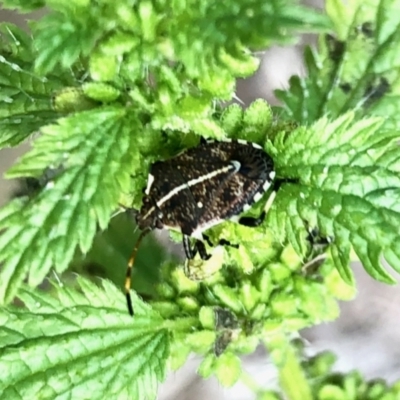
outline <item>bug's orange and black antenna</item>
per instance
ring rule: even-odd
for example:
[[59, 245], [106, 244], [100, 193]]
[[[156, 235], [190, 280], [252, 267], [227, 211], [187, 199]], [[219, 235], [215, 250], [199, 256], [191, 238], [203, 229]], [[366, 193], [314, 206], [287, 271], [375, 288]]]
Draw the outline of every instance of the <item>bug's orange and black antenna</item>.
[[150, 232], [150, 229], [145, 229], [147, 230], [142, 231], [137, 241], [129, 259], [126, 272], [125, 283], [124, 288], [125, 286], [125, 292], [127, 303], [129, 314], [133, 317], [134, 313], [131, 296], [130, 293], [132, 281], [131, 277], [134, 264], [138, 249], [144, 236]]

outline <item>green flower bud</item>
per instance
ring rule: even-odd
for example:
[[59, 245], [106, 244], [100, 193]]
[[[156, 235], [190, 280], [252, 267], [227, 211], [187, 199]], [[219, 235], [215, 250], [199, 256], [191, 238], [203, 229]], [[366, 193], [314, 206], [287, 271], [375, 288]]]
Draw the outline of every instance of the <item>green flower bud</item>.
[[110, 85], [104, 83], [96, 82], [89, 82], [82, 85], [82, 89], [84, 94], [88, 97], [96, 101], [105, 102], [111, 102], [115, 100], [120, 96], [121, 92], [117, 89]]
[[231, 96], [235, 89], [236, 82], [230, 72], [224, 69], [220, 68], [215, 68], [213, 71], [211, 68], [204, 74], [198, 78], [198, 85], [200, 89], [206, 91], [215, 97], [223, 99], [229, 100]]
[[100, 48], [101, 52], [108, 55], [113, 56], [120, 56], [126, 53], [131, 52], [134, 47], [140, 46], [140, 39], [132, 34], [130, 34], [120, 31], [116, 31], [101, 43]]
[[245, 308], [250, 313], [260, 300], [261, 295], [259, 291], [248, 281], [243, 281], [239, 289], [239, 299]]
[[256, 349], [259, 343], [259, 338], [254, 336], [246, 336], [242, 333], [239, 337], [234, 340], [230, 348], [231, 349], [238, 353], [243, 354], [252, 354]]
[[309, 362], [308, 369], [311, 376], [316, 377], [322, 377], [328, 374], [336, 360], [336, 356], [331, 352], [325, 351], [310, 359]]
[[258, 395], [257, 400], [281, 400], [282, 398], [276, 393], [272, 391], [267, 391], [269, 392], [264, 392]]
[[213, 373], [215, 369], [215, 365], [216, 357], [214, 354], [210, 353], [211, 354], [207, 354], [201, 363], [198, 369], [198, 374], [204, 378], [209, 378]]
[[215, 329], [216, 324], [215, 317], [215, 312], [214, 307], [208, 306], [204, 306], [200, 308], [199, 317], [200, 322], [203, 328], [212, 330]]
[[269, 308], [268, 310], [266, 304], [260, 303], [258, 304], [257, 304], [250, 314], [250, 318], [257, 321], [266, 318], [269, 312]]
[[260, 62], [258, 58], [254, 57], [250, 54], [246, 54], [243, 52], [241, 52], [240, 57], [237, 55], [233, 56], [225, 51], [220, 49], [219, 57], [220, 61], [224, 64], [234, 76], [241, 77], [246, 77], [250, 76], [256, 72], [259, 66]]
[[169, 366], [174, 372], [184, 365], [188, 357], [191, 352], [190, 346], [185, 344], [184, 341], [186, 334], [182, 334], [180, 335], [174, 335], [174, 339], [171, 343], [169, 357]]
[[100, 51], [96, 51], [91, 54], [89, 62], [89, 66], [90, 74], [91, 78], [95, 81], [112, 81], [115, 77], [118, 71], [119, 64], [116, 58], [112, 56], [105, 54]]
[[156, 291], [159, 297], [160, 297], [164, 299], [171, 299], [175, 298], [176, 294], [176, 292], [174, 288], [170, 285], [169, 284], [164, 282], [165, 283], [161, 283], [156, 286]]
[[273, 282], [276, 283], [280, 284], [291, 276], [292, 272], [287, 266], [281, 263], [273, 262], [275, 263], [272, 263], [268, 264], [268, 270], [270, 271], [271, 277]]
[[270, 127], [272, 123], [273, 117], [271, 108], [265, 100], [261, 99], [257, 99], [249, 105], [249, 107], [245, 110], [243, 119], [244, 131], [243, 133], [246, 140], [260, 144], [265, 142], [266, 133]]
[[68, 113], [87, 110], [95, 107], [96, 103], [92, 100], [91, 100], [84, 94], [82, 89], [75, 87], [67, 87], [63, 89], [54, 93], [52, 101], [52, 105], [55, 110], [60, 113]]
[[162, 317], [167, 318], [175, 316], [180, 313], [180, 309], [178, 305], [170, 302], [164, 301], [157, 301], [151, 303], [152, 308], [159, 312]]
[[350, 399], [346, 394], [340, 387], [329, 384], [327, 384], [320, 389], [317, 395], [317, 399], [320, 400], [348, 400]]
[[187, 335], [185, 339], [185, 344], [190, 346], [191, 350], [199, 354], [204, 354], [208, 352], [212, 348], [214, 343], [216, 339], [216, 334], [214, 331], [206, 330], [201, 330], [203, 331], [198, 331]]
[[287, 245], [283, 250], [280, 257], [281, 262], [292, 271], [298, 270], [303, 263], [302, 259], [297, 253], [291, 245]]
[[384, 394], [389, 390], [388, 386], [384, 380], [382, 379], [378, 379], [368, 382], [369, 386], [369, 387], [367, 391], [368, 398], [372, 400], [377, 400], [382, 399], [384, 398]]
[[158, 21], [160, 18], [154, 9], [153, 4], [149, 1], [141, 1], [138, 5], [138, 10], [141, 26], [141, 31], [144, 41], [151, 42], [155, 40]]
[[267, 269], [266, 268], [261, 271], [259, 276], [256, 282], [256, 285], [261, 295], [260, 298], [260, 302], [262, 302], [266, 303], [269, 299], [271, 294], [274, 287], [272, 280], [271, 272]]
[[236, 133], [239, 132], [240, 128], [242, 124], [243, 110], [240, 106], [236, 104], [232, 104], [224, 110], [220, 119], [223, 128], [227, 133], [229, 137], [236, 137]]
[[182, 310], [190, 313], [193, 312], [198, 311], [200, 307], [199, 303], [196, 299], [192, 297], [186, 296], [187, 297], [182, 297], [177, 299], [177, 303], [182, 309]]
[[215, 366], [215, 374], [221, 385], [225, 387], [229, 387], [233, 385], [237, 382], [240, 377], [242, 369], [241, 368], [241, 362], [239, 358], [231, 352], [226, 352], [216, 359]]
[[183, 293], [187, 293], [194, 294], [198, 292], [199, 288], [199, 283], [192, 280], [187, 277], [184, 272], [183, 268], [175, 268], [172, 272], [170, 276], [171, 276], [171, 282], [174, 287], [175, 287], [179, 294]]
[[243, 310], [243, 306], [238, 297], [237, 291], [231, 288], [218, 284], [212, 288], [214, 295], [225, 305], [236, 313], [241, 313]]
[[279, 317], [286, 317], [293, 314], [297, 313], [297, 307], [298, 299], [291, 293], [287, 293], [279, 292], [272, 295], [270, 301], [270, 305], [273, 314]]

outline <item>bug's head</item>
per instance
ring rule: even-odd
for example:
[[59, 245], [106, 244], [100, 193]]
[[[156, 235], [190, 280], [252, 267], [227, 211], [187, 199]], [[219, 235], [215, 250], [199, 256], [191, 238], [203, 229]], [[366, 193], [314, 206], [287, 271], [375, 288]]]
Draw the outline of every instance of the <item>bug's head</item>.
[[162, 211], [160, 209], [157, 205], [154, 199], [148, 195], [143, 196], [143, 203], [141, 208], [136, 216], [136, 221], [138, 226], [141, 230], [148, 229], [156, 229], [154, 228], [162, 229], [164, 225], [162, 221], [163, 215]]

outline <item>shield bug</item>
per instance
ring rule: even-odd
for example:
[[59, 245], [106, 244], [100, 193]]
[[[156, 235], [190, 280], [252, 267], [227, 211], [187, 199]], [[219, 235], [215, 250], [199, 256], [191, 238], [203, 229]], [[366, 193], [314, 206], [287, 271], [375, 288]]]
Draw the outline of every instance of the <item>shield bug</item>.
[[[125, 284], [125, 290], [130, 314], [134, 315], [130, 297], [131, 274], [137, 250], [144, 235], [155, 228], [161, 229], [165, 228], [180, 231], [183, 236], [183, 246], [187, 258], [192, 260], [198, 251], [202, 259], [209, 259], [204, 242], [207, 238], [202, 233], [208, 229], [226, 220], [230, 219], [247, 226], [259, 226], [265, 217], [265, 210], [259, 218], [239, 217], [240, 213], [248, 210], [252, 204], [260, 200], [264, 193], [270, 186], [275, 176], [272, 158], [257, 144], [241, 140], [211, 141], [202, 140], [198, 146], [189, 149], [168, 160], [155, 162], [150, 168], [147, 185], [144, 191], [143, 204], [136, 216], [137, 225], [142, 231], [129, 260]], [[194, 244], [190, 244], [193, 238]]]

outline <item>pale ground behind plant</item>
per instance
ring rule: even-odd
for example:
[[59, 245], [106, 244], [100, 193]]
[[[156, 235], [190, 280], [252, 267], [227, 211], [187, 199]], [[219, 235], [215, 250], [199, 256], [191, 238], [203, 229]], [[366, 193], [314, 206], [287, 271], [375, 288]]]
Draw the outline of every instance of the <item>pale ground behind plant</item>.
[[[355, 300], [341, 304], [341, 316], [336, 322], [320, 325], [303, 333], [309, 341], [309, 350], [311, 354], [322, 349], [331, 349], [338, 355], [337, 370], [346, 371], [356, 368], [363, 372], [368, 378], [383, 377], [392, 382], [400, 378], [400, 286], [389, 286], [381, 284], [371, 279], [360, 266], [355, 265], [358, 285], [358, 294]], [[263, 97], [273, 102], [272, 89], [285, 86], [291, 74], [304, 73], [301, 61], [301, 45], [289, 48], [273, 48], [264, 55], [262, 67], [255, 77], [238, 83], [238, 95], [247, 105], [252, 99]], [[214, 378], [205, 381], [197, 376], [195, 371], [200, 361], [199, 357], [193, 357], [180, 371], [170, 374], [166, 382], [160, 387], [159, 400], [203, 400], [207, 399], [230, 400], [250, 400], [256, 398], [244, 385], [239, 383], [233, 389], [223, 389]], [[245, 369], [262, 385], [276, 385], [276, 376], [273, 367], [261, 348], [257, 353], [244, 360]], [[14, 183], [2, 179], [2, 174], [27, 147], [23, 148], [0, 150], [0, 205], [5, 202], [16, 187]], [[9, 20], [15, 17], [0, 12], [0, 20]]]

